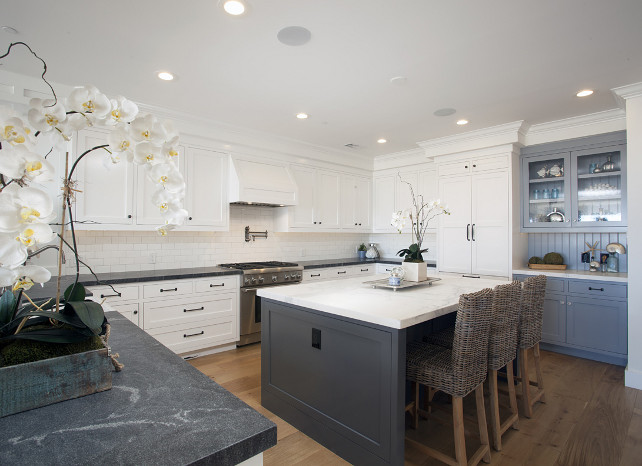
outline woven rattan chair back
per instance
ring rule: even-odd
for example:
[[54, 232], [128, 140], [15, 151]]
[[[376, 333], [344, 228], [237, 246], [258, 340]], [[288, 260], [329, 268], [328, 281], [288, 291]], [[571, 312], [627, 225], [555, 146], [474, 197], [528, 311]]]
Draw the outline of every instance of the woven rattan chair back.
[[512, 283], [495, 287], [493, 294], [492, 313], [492, 318], [489, 335], [488, 358], [489, 369], [494, 370], [498, 370], [502, 368], [515, 358], [516, 353], [522, 290], [521, 282], [515, 281]]
[[519, 329], [518, 346], [521, 348], [530, 348], [541, 341], [543, 317], [543, 306], [545, 297], [546, 285], [546, 275], [538, 275], [524, 280], [522, 288], [521, 307]]
[[485, 289], [478, 292], [460, 296], [459, 305], [455, 325], [451, 358], [452, 366], [452, 386], [443, 390], [457, 396], [464, 396], [485, 380], [487, 372], [488, 341], [492, 312], [493, 290]]

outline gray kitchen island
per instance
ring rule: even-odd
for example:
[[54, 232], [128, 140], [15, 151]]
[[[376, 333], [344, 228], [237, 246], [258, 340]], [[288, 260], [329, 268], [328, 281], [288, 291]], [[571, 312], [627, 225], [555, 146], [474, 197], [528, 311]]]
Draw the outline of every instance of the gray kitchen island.
[[120, 354], [119, 361], [125, 365], [123, 371], [113, 373], [111, 390], [0, 418], [0, 464], [44, 465], [61, 464], [148, 465], [174, 465], [199, 464], [234, 465], [253, 458], [276, 444], [276, 425], [204, 375], [117, 312], [106, 312], [112, 327], [110, 342], [113, 351]]
[[405, 368], [406, 342], [419, 336], [416, 329], [456, 310], [460, 295], [507, 282], [500, 279], [478, 279], [442, 274], [436, 283], [404, 290], [374, 289], [365, 282], [384, 276], [364, 277], [262, 289], [256, 293], [261, 297], [262, 318], [261, 379], [262, 405], [351, 463], [367, 465], [400, 465], [404, 464]]

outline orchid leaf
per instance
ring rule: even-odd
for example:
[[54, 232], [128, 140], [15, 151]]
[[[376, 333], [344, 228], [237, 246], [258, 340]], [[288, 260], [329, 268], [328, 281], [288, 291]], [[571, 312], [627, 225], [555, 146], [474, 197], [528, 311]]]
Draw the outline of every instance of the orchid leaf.
[[8, 323], [12, 320], [13, 316], [13, 312], [15, 308], [16, 303], [16, 299], [14, 295], [11, 291], [5, 291], [0, 298], [0, 326]]
[[93, 301], [75, 301], [65, 303], [65, 308], [73, 311], [78, 317], [95, 335], [99, 335], [102, 330], [102, 326], [105, 318], [103, 309], [101, 305]]
[[64, 294], [64, 298], [66, 302], [75, 301], [73, 302], [79, 301], [78, 302], [86, 300], [86, 291], [84, 286], [79, 283], [76, 283], [71, 285], [65, 290]]
[[87, 339], [88, 335], [82, 333], [77, 330], [68, 328], [49, 328], [45, 329], [38, 329], [27, 332], [22, 332], [6, 338], [7, 340], [18, 339], [34, 340], [52, 343], [73, 343], [82, 341]]
[[28, 313], [35, 311], [37, 307], [42, 310], [47, 310], [52, 309], [55, 305], [55, 298], [44, 298], [40, 299], [33, 299], [33, 305], [30, 301], [22, 306], [16, 315], [16, 317], [24, 317]]

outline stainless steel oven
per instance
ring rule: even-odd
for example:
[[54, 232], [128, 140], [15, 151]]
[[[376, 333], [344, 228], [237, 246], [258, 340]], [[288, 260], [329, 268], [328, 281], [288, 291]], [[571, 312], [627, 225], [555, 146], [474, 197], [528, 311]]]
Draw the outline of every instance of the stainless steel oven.
[[261, 341], [261, 315], [260, 300], [256, 298], [256, 290], [264, 287], [288, 285], [301, 282], [303, 267], [293, 263], [271, 261], [267, 262], [258, 262], [219, 264], [220, 267], [242, 270], [243, 274], [240, 289], [240, 339], [236, 346], [241, 346]]

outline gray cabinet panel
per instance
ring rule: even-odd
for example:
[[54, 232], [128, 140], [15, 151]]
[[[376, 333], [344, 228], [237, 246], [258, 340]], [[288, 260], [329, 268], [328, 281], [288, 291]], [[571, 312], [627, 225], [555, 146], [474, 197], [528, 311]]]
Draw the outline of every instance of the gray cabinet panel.
[[564, 343], [566, 340], [566, 296], [547, 293], [544, 303], [543, 316], [542, 341], [553, 343]]
[[579, 294], [583, 296], [594, 296], [598, 298], [605, 298], [610, 297], [623, 299], [627, 298], [627, 284], [618, 284], [606, 282], [597, 282], [581, 280], [569, 281], [569, 294]]
[[579, 297], [569, 297], [567, 305], [567, 343], [579, 346], [623, 354], [627, 353], [627, 306], [626, 302]]
[[568, 280], [564, 279], [553, 278], [547, 277], [546, 290], [547, 293], [562, 293], [566, 292], [565, 285]]

